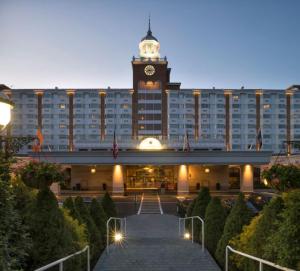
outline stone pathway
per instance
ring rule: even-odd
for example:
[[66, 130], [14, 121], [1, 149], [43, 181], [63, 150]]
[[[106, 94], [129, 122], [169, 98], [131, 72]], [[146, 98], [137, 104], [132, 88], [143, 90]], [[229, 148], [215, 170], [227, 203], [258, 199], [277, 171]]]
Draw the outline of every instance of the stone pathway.
[[172, 215], [150, 214], [143, 214], [127, 217], [127, 235], [126, 239], [122, 245], [111, 245], [109, 255], [105, 251], [102, 255], [93, 271], [184, 271], [221, 271], [207, 251], [203, 253], [199, 244], [192, 244], [191, 241], [180, 239], [178, 236], [178, 218]]

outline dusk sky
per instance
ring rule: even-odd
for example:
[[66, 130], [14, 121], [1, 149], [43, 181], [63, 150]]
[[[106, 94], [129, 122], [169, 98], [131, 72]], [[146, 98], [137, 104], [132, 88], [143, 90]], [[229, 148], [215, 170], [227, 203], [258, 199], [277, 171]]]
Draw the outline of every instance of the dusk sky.
[[159, 40], [161, 48], [161, 56], [167, 56], [172, 71], [170, 80], [182, 83], [182, 88], [241, 88], [286, 88], [293, 84], [300, 84], [300, 21], [299, 16], [300, 0], [200, 0], [196, 1], [122, 0], [80, 0], [0, 0], [0, 82], [14, 88], [53, 88], [57, 86], [63, 88], [96, 88], [117, 87], [128, 88], [132, 87], [132, 79], [131, 60], [133, 55], [138, 56], [138, 44], [147, 31], [148, 16], [150, 12], [153, 35]]

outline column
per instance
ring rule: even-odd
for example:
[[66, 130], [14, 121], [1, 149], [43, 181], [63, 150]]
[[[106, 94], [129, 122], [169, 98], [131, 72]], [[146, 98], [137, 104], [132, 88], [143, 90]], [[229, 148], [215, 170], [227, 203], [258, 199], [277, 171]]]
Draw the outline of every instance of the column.
[[73, 139], [74, 135], [73, 133], [73, 129], [74, 123], [73, 125], [74, 118], [74, 114], [73, 110], [74, 106], [74, 95], [75, 91], [73, 90], [67, 90], [67, 94], [69, 98], [69, 148], [68, 146], [69, 151], [73, 151], [74, 149], [74, 143]]
[[162, 124], [161, 122], [162, 128], [162, 134], [163, 138], [167, 138], [168, 134], [168, 90], [162, 90], [162, 102], [161, 106], [162, 106], [161, 110], [162, 114]]
[[261, 90], [257, 90], [256, 93], [256, 150], [259, 151], [260, 149], [260, 143], [258, 139], [258, 134], [261, 128], [261, 123], [260, 118], [261, 112], [260, 114], [261, 102], [261, 98], [262, 92]]
[[100, 138], [102, 142], [105, 138], [105, 97], [106, 93], [105, 91], [101, 91], [99, 92], [100, 98]]
[[225, 142], [226, 150], [229, 151], [231, 150], [230, 137], [230, 133], [231, 129], [230, 125], [230, 99], [231, 91], [226, 91], [224, 92], [225, 98]]
[[291, 154], [291, 100], [292, 92], [290, 91], [286, 91], [286, 152], [288, 156]]
[[136, 90], [131, 90], [130, 92], [132, 96], [132, 137], [133, 139], [137, 139], [138, 135], [138, 91]]
[[112, 193], [115, 194], [124, 194], [124, 182], [123, 167], [120, 165], [114, 165], [113, 168], [112, 189]]
[[246, 165], [242, 165], [241, 168], [241, 174], [240, 191], [243, 192], [253, 192], [253, 177], [254, 173], [253, 170], [253, 166], [248, 164]]
[[43, 91], [35, 91], [35, 93], [37, 96], [37, 127], [38, 125], [37, 129], [41, 131], [42, 131], [42, 105]]
[[193, 95], [194, 93], [194, 106], [195, 124], [194, 122], [195, 128], [194, 126], [195, 132], [194, 131], [195, 136], [195, 140], [198, 140], [199, 138], [199, 99], [200, 91], [198, 90], [194, 90]]
[[179, 165], [178, 170], [178, 175], [177, 190], [177, 194], [180, 195], [185, 195], [189, 193], [188, 173], [188, 166], [186, 165]]

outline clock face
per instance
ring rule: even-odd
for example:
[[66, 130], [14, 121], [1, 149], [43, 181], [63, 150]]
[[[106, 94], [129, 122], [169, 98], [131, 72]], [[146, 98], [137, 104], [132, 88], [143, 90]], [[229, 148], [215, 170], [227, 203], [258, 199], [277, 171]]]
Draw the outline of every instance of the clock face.
[[155, 69], [154, 66], [150, 65], [147, 65], [144, 70], [145, 74], [149, 76], [153, 75], [155, 73]]

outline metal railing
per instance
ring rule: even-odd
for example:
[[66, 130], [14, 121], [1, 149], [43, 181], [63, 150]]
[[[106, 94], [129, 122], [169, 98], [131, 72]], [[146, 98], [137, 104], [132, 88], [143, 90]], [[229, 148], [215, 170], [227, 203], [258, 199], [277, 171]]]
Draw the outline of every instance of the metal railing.
[[259, 262], [259, 271], [263, 271], [263, 264], [273, 267], [280, 270], [290, 271], [294, 271], [296, 270], [280, 266], [276, 264], [266, 260], [250, 255], [246, 253], [241, 252], [234, 249], [228, 245], [227, 247], [226, 245], [226, 256], [225, 267], [225, 271], [228, 271], [229, 259], [229, 250], [234, 253]]
[[[201, 239], [202, 250], [204, 253], [205, 247], [205, 242], [204, 225], [204, 221], [201, 217], [197, 216], [191, 216], [193, 217], [189, 217], [179, 218], [179, 236], [181, 237], [183, 232], [183, 236], [185, 234], [186, 228], [186, 220], [190, 219], [192, 220], [191, 227], [191, 238], [192, 244], [194, 241], [194, 220], [197, 219], [201, 222], [202, 226], [201, 233], [202, 238]], [[182, 233], [182, 229], [181, 225], [183, 221], [183, 231]]]
[[106, 227], [106, 235], [107, 239], [106, 246], [106, 252], [109, 253], [110, 235], [110, 222], [113, 221], [114, 221], [114, 233], [118, 232], [117, 231], [117, 221], [120, 221], [120, 231], [126, 236], [127, 229], [126, 228], [126, 218], [123, 218], [111, 217], [107, 220]]
[[87, 254], [87, 271], [90, 271], [90, 251], [89, 246], [86, 246], [85, 248], [75, 253], [60, 259], [49, 264], [45, 266], [39, 268], [34, 271], [43, 271], [48, 269], [54, 266], [59, 265], [59, 271], [63, 271], [64, 267], [64, 265], [63, 263], [67, 260], [75, 256], [84, 253], [86, 250]]

